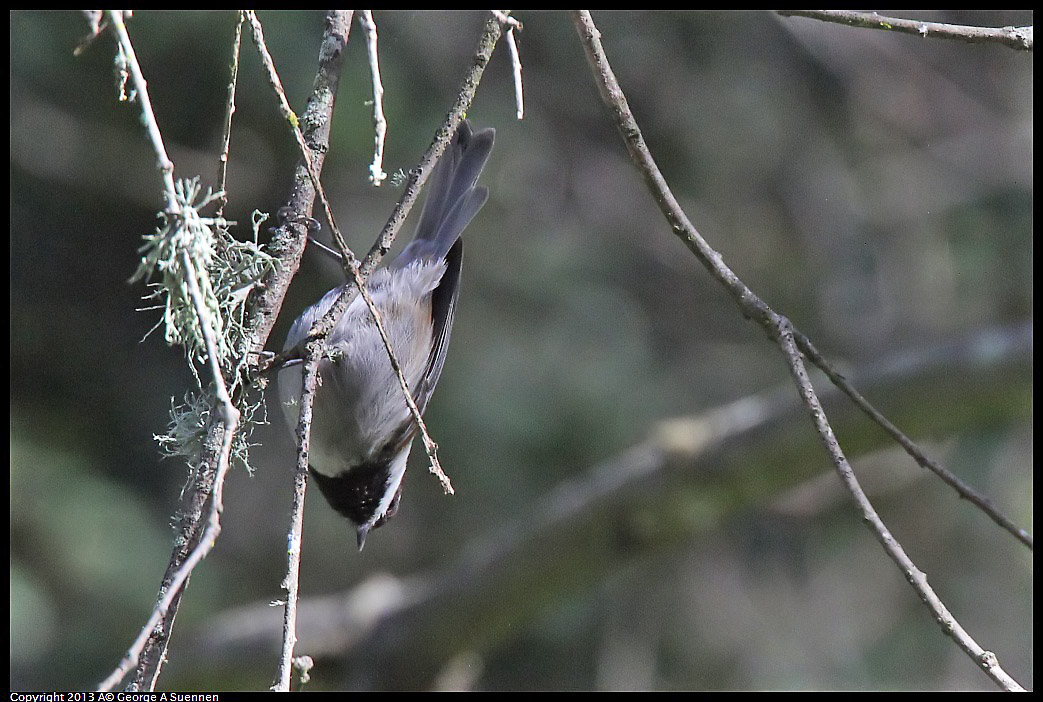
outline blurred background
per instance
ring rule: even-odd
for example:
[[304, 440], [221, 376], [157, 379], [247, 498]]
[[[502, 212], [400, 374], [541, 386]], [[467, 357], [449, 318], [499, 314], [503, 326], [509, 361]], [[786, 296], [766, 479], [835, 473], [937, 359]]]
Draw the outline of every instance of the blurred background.
[[[468, 230], [463, 284], [450, 354], [426, 418], [458, 495], [445, 498], [416, 446], [399, 513], [356, 553], [353, 530], [312, 491], [305, 514], [299, 652], [317, 660], [307, 689], [368, 688], [531, 689], [993, 689], [993, 685], [943, 633], [855, 513], [795, 398], [782, 357], [670, 231], [631, 163], [598, 95], [569, 14], [519, 11], [526, 113], [517, 121], [507, 44], [499, 44], [468, 115], [476, 127], [496, 126], [497, 144], [483, 178], [492, 198]], [[656, 159], [693, 223], [749, 286], [802, 330], [916, 440], [1020, 525], [1032, 531], [1031, 365], [1033, 74], [1031, 53], [833, 25], [763, 12], [595, 12], [608, 55]], [[79, 12], [10, 13], [11, 688], [90, 689], [110, 672], [146, 620], [169, 556], [186, 465], [161, 458], [153, 435], [165, 431], [171, 405], [193, 385], [180, 353], [152, 333], [158, 312], [140, 310], [143, 284], [130, 285], [141, 237], [155, 228], [161, 185], [136, 107], [117, 103], [110, 36], [72, 56], [88, 28]], [[190, 580], [158, 689], [267, 689], [274, 677], [285, 557], [294, 449], [277, 407], [269, 405], [270, 424], [255, 431], [254, 475], [237, 469], [228, 477], [222, 537]], [[885, 521], [961, 623], [1021, 684], [1032, 687], [1031, 552], [893, 446], [876, 426], [836, 402], [834, 427]], [[138, 12], [128, 24], [176, 173], [214, 186], [235, 12]], [[376, 12], [388, 129], [385, 170], [412, 169], [451, 106], [485, 20], [481, 12]], [[366, 182], [373, 146], [370, 79], [361, 32], [353, 26], [323, 178], [350, 246], [366, 251], [401, 193], [391, 182], [376, 190]], [[229, 216], [246, 238], [253, 209], [273, 212], [285, 202], [296, 153], [245, 36], [229, 169]], [[284, 85], [299, 114], [311, 89], [324, 16], [319, 12], [259, 13]], [[324, 257], [307, 252], [268, 348], [279, 349], [292, 319], [341, 278]], [[1032, 24], [1032, 12], [882, 12], [919, 19], [986, 26]]]

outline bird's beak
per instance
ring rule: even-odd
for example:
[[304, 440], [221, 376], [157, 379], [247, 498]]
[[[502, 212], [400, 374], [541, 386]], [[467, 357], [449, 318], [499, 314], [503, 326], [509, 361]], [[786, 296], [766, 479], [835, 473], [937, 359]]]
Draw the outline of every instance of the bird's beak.
[[358, 548], [361, 553], [367, 536], [372, 527], [371, 524], [366, 523], [357, 527], [357, 536]]

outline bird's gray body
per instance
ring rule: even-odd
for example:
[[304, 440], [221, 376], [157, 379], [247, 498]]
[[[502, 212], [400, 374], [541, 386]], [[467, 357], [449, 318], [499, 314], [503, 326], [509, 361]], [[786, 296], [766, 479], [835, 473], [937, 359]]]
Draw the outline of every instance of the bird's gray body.
[[[320, 385], [315, 398], [309, 459], [313, 476], [330, 504], [356, 524], [360, 549], [370, 529], [383, 523], [397, 508], [403, 476], [416, 427], [372, 316], [361, 296], [356, 296], [329, 335], [328, 354], [319, 364]], [[441, 372], [453, 322], [458, 293], [463, 245], [459, 235], [487, 200], [487, 189], [475, 184], [492, 148], [494, 133], [490, 128], [474, 135], [465, 121], [435, 168], [415, 238], [388, 267], [374, 272], [366, 284], [419, 410], [424, 412]], [[319, 302], [304, 311], [289, 330], [285, 350], [300, 344], [315, 321], [330, 309], [343, 287], [331, 289]], [[290, 367], [279, 374], [280, 397], [290, 427], [296, 428], [302, 381], [301, 367]]]

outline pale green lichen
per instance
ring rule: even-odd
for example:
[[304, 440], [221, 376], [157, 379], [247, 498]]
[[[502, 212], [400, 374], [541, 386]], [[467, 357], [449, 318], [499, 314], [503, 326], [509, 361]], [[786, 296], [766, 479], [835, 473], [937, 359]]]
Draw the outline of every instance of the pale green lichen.
[[[261, 249], [257, 241], [258, 228], [267, 215], [253, 214], [253, 241], [238, 241], [228, 232], [229, 223], [220, 217], [203, 217], [199, 210], [219, 199], [222, 194], [209, 191], [203, 196], [197, 179], [176, 183], [177, 212], [160, 213], [162, 222], [155, 233], [144, 237], [141, 262], [130, 282], [145, 280], [153, 290], [144, 299], [157, 302], [153, 307], [165, 310], [155, 328], [163, 326], [166, 343], [183, 347], [199, 388], [198, 393], [186, 396], [183, 404], [172, 407], [170, 426], [166, 435], [156, 437], [165, 454], [184, 456], [193, 467], [198, 461], [212, 408], [212, 398], [201, 378], [206, 373], [207, 350], [202, 324], [210, 323], [215, 341], [215, 354], [225, 382], [243, 417], [233, 451], [234, 458], [248, 465], [249, 434], [255, 421], [264, 412], [261, 401], [249, 401], [245, 392], [247, 337], [244, 321], [248, 296], [275, 267], [277, 260]], [[190, 292], [189, 275], [196, 281], [204, 311], [204, 320], [200, 318]]]

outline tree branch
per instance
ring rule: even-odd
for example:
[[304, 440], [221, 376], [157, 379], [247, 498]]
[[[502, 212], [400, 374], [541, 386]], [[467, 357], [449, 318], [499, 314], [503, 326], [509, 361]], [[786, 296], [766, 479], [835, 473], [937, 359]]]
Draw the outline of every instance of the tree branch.
[[964, 632], [887, 529], [867, 500], [838, 445], [812, 386], [793, 338], [793, 328], [788, 319], [773, 310], [740, 280], [724, 262], [722, 257], [703, 239], [676, 200], [649, 151], [623, 92], [610, 66], [597, 29], [588, 11], [574, 11], [573, 18], [603, 100], [612, 113], [632, 160], [642, 174], [652, 194], [674, 232], [734, 298], [744, 317], [757, 322], [784, 353], [802, 397], [812, 415], [816, 428], [826, 447], [842, 480], [863, 513], [864, 519], [906, 576], [910, 583], [943, 627], [986, 674], [1005, 690], [1022, 689], [999, 665], [994, 655], [985, 656], [985, 651]]
[[318, 383], [318, 365], [324, 350], [324, 340], [319, 339], [306, 343], [299, 420], [296, 432], [298, 447], [287, 554], [288, 558], [287, 573], [281, 585], [287, 594], [284, 608], [282, 644], [277, 669], [276, 680], [271, 689], [275, 691], [289, 692], [294, 650], [297, 640], [297, 610], [299, 595], [299, 575], [303, 530], [303, 516], [308, 474], [310, 443], [310, 432], [315, 395]]
[[947, 484], [954, 488], [962, 499], [966, 499], [977, 507], [998, 525], [1013, 535], [1030, 549], [1033, 549], [1033, 537], [1028, 531], [1018, 526], [998, 509], [993, 504], [990, 499], [979, 493], [938, 462], [930, 457], [914, 442], [892, 422], [875, 408], [859, 391], [824, 358], [808, 337], [794, 329], [794, 335], [798, 348], [811, 362], [826, 374], [833, 383], [860, 409], [895, 440], [919, 465], [935, 473]]
[[992, 28], [950, 24], [888, 17], [882, 16], [875, 12], [863, 12], [847, 10], [775, 10], [780, 15], [801, 17], [842, 24], [853, 27], [877, 29], [916, 35], [924, 37], [952, 39], [972, 43], [996, 43], [1018, 50], [1033, 51], [1033, 26]]

